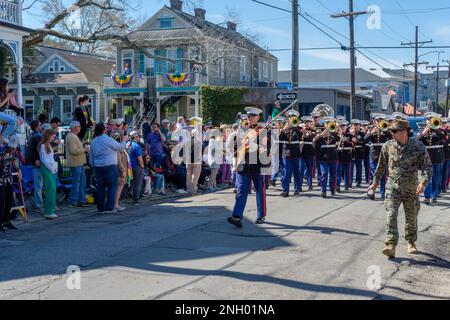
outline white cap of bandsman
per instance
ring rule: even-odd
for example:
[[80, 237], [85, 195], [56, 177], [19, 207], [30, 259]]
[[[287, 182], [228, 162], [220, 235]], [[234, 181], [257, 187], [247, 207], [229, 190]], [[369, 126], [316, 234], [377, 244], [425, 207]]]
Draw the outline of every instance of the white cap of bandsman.
[[298, 111], [294, 110], [290, 110], [287, 114], [288, 117], [299, 117], [299, 115], [300, 115]]
[[246, 107], [245, 110], [246, 111], [248, 116], [257, 116], [264, 112], [260, 109], [255, 107]]

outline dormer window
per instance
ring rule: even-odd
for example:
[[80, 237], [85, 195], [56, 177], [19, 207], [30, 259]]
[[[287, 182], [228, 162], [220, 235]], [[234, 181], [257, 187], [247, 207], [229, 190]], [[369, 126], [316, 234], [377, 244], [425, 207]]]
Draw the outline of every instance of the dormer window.
[[53, 64], [50, 64], [48, 68], [48, 71], [51, 73], [65, 72], [65, 65], [59, 60], [57, 59], [53, 61]]
[[173, 18], [161, 18], [160, 20], [159, 18], [160, 28], [161, 29], [169, 29], [173, 27]]
[[173, 28], [173, 24], [174, 18], [172, 15], [165, 13], [167, 14], [160, 15], [158, 19], [159, 21], [159, 28], [162, 29], [168, 29]]

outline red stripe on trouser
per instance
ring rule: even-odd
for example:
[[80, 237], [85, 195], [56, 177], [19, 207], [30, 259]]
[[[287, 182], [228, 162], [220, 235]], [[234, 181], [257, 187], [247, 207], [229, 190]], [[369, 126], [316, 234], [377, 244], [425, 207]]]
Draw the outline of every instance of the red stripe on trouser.
[[263, 205], [263, 216], [266, 217], [266, 191], [265, 182], [263, 178], [262, 188], [263, 192], [262, 195], [264, 196], [262, 197]]

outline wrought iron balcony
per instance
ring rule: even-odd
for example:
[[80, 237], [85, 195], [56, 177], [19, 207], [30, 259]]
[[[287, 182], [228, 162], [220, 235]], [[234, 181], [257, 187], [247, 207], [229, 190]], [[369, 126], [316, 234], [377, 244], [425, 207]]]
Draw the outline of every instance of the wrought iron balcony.
[[0, 0], [0, 22], [4, 22], [17, 25], [22, 25], [22, 19], [21, 0]]

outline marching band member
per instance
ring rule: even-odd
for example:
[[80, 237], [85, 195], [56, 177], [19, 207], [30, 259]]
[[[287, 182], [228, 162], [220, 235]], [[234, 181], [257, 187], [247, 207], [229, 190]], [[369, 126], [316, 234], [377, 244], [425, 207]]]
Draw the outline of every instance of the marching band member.
[[330, 192], [334, 197], [336, 188], [336, 178], [338, 157], [337, 146], [339, 141], [339, 137], [336, 132], [336, 125], [333, 119], [328, 119], [327, 128], [324, 132], [316, 136], [314, 143], [315, 143], [315, 148], [317, 151], [318, 160], [320, 164], [322, 174], [321, 177], [322, 197], [327, 199], [327, 183], [329, 179]]
[[339, 156], [339, 160], [337, 174], [337, 192], [341, 193], [341, 184], [342, 176], [344, 176], [344, 183], [345, 191], [348, 191], [351, 185], [351, 166], [353, 155], [354, 145], [352, 140], [352, 136], [348, 130], [348, 121], [343, 120], [339, 124], [340, 138], [338, 152]]
[[444, 142], [445, 134], [441, 128], [440, 129], [442, 123], [440, 119], [442, 116], [434, 113], [426, 113], [427, 122], [426, 120], [427, 126], [423, 131], [418, 134], [418, 138], [426, 147], [433, 165], [433, 175], [431, 180], [425, 190], [425, 199], [424, 203], [428, 205], [432, 202], [436, 203], [440, 192], [442, 180], [442, 170], [445, 158], [444, 151]]
[[[386, 142], [392, 139], [392, 135], [388, 132], [389, 125], [386, 120], [386, 116], [382, 114], [376, 114], [373, 116], [374, 122], [374, 126], [373, 130], [369, 131], [366, 135], [364, 139], [365, 143], [369, 146], [370, 150], [370, 169], [371, 183], [376, 170], [378, 163], [382, 147]], [[387, 171], [382, 176], [380, 180], [380, 191], [382, 199], [386, 198], [385, 197], [386, 184], [387, 176]]]
[[[364, 148], [365, 148], [364, 138], [365, 134], [364, 130], [361, 127], [361, 121], [356, 119], [351, 121], [352, 127], [351, 133], [353, 142], [355, 146], [354, 155], [354, 159], [352, 167], [352, 172], [354, 171], [353, 169], [356, 168], [356, 177], [355, 179], [357, 188], [360, 188], [362, 183], [362, 177], [363, 163], [365, 156]], [[353, 173], [352, 175], [352, 182], [353, 180]]]
[[[363, 160], [364, 166], [365, 180], [368, 185], [370, 181], [370, 146], [364, 141], [364, 162]], [[365, 120], [361, 121], [362, 130], [364, 133], [364, 137], [369, 131], [370, 122]]]
[[306, 116], [301, 118], [305, 125], [302, 136], [301, 151], [301, 158], [300, 181], [300, 192], [302, 192], [302, 188], [305, 171], [307, 177], [308, 191], [313, 191], [313, 168], [315, 157], [314, 143], [313, 142], [316, 135], [316, 131], [313, 127], [314, 119], [310, 116]]
[[[313, 119], [314, 123], [313, 124], [313, 128], [316, 132], [316, 134], [318, 134], [322, 132], [322, 125], [320, 115], [321, 114], [317, 112], [313, 112], [310, 114]], [[318, 158], [318, 150], [315, 149], [315, 160], [313, 166], [313, 173], [317, 173], [317, 178], [318, 186], [322, 185], [321, 184], [321, 173], [320, 162]]]
[[[268, 145], [268, 138], [259, 136], [259, 131], [261, 128], [258, 124], [262, 110], [258, 108], [249, 107], [245, 109], [248, 114], [249, 129], [248, 134], [244, 139], [242, 148], [237, 149], [236, 157], [238, 157], [237, 168], [237, 190], [236, 201], [232, 216], [226, 220], [230, 223], [241, 229], [243, 216], [247, 201], [248, 196], [250, 189], [250, 183], [253, 182], [254, 189], [256, 190], [257, 210], [257, 215], [256, 224], [264, 224], [267, 210], [266, 205], [266, 189], [264, 185], [264, 178], [261, 174], [261, 169], [266, 166], [261, 161], [260, 155], [265, 153]], [[244, 159], [239, 159], [242, 152]]]
[[290, 183], [293, 174], [294, 177], [294, 195], [298, 195], [300, 187], [300, 160], [301, 156], [300, 149], [300, 143], [302, 138], [302, 134], [298, 128], [299, 122], [298, 120], [299, 114], [296, 110], [292, 110], [287, 113], [288, 121], [280, 136], [280, 143], [283, 144], [283, 150], [282, 154], [283, 160], [283, 170], [282, 183], [283, 191], [281, 194], [282, 197], [289, 197]]
[[442, 118], [442, 122], [443, 122], [442, 128], [445, 134], [444, 144], [444, 148], [445, 160], [443, 168], [442, 189], [442, 193], [446, 193], [448, 188], [450, 175], [450, 123], [448, 118]]
[[282, 154], [283, 150], [283, 144], [280, 143], [279, 138], [282, 129], [284, 128], [286, 119], [283, 117], [279, 117], [275, 123], [275, 127], [271, 134], [272, 140], [271, 139], [272, 145], [271, 150], [273, 151], [271, 155], [272, 161], [272, 168], [271, 185], [275, 188], [280, 168], [283, 170]]

